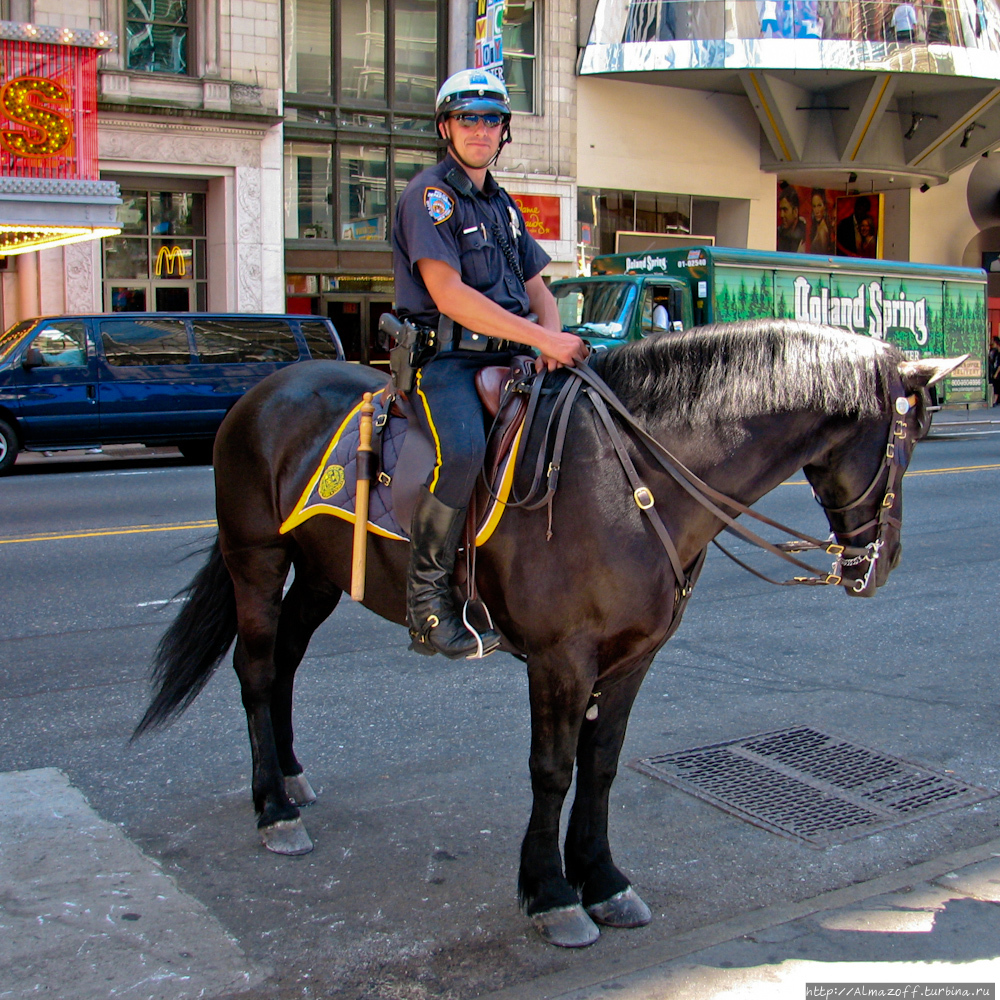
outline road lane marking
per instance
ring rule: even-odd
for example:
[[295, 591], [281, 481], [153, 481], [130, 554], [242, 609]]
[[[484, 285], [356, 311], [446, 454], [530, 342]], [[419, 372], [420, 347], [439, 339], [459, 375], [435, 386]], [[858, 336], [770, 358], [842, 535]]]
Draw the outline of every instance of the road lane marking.
[[[95, 530], [5, 538], [0, 538], [0, 545], [113, 536], [173, 531], [203, 530], [217, 527], [217, 522], [213, 519], [169, 525], [141, 525]], [[1000, 463], [983, 465], [950, 467], [939, 469], [913, 470], [905, 473], [909, 477], [964, 473], [970, 472], [996, 470], [1000, 469]], [[791, 486], [809, 485], [806, 480], [790, 480], [780, 485]]]
[[141, 525], [95, 530], [5, 538], [0, 538], [0, 545], [7, 544], [75, 539], [173, 531], [200, 530], [217, 527], [217, 522], [213, 519], [169, 525]]
[[[970, 472], [988, 470], [996, 470], [1000, 469], [1000, 463], [983, 465], [951, 467], [939, 469], [913, 470], [907, 471], [905, 474], [907, 478], [919, 476], [937, 475]], [[787, 486], [796, 485], [809, 485], [808, 480], [789, 480], [782, 484]]]

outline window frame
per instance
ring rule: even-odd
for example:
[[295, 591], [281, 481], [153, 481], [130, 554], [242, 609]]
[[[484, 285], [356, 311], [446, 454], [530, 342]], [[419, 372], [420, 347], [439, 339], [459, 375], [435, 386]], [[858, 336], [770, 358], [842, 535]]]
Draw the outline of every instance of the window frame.
[[[341, 53], [342, 3], [331, 0], [330, 66], [331, 84], [330, 95], [302, 94], [287, 88], [284, 95], [285, 108], [326, 115], [328, 122], [302, 122], [286, 119], [284, 123], [285, 144], [315, 144], [331, 146], [332, 174], [329, 196], [332, 210], [332, 239], [292, 237], [284, 240], [290, 249], [385, 250], [390, 249], [395, 202], [396, 151], [415, 150], [438, 153], [444, 146], [434, 130], [434, 108], [396, 100], [396, 7], [403, 0], [384, 0], [384, 101], [363, 101], [344, 95]], [[343, 153], [345, 148], [356, 145], [385, 148], [386, 154], [386, 216], [384, 240], [346, 240], [342, 238], [345, 224], [351, 220], [342, 218], [341, 194]], [[448, 47], [448, 5], [435, 3], [437, 48], [435, 60], [438, 86], [446, 76]], [[282, 3], [283, 58], [287, 60], [290, 45], [295, 43], [288, 36], [287, 5]], [[416, 131], [410, 127], [414, 120], [427, 123], [427, 132]], [[378, 122], [359, 121], [355, 116], [377, 116]]]
[[[541, 65], [544, 34], [542, 29], [544, 13], [542, 0], [534, 0], [532, 5], [533, 11], [533, 52], [529, 55], [515, 51], [511, 56], [505, 39], [504, 44], [504, 63], [509, 58], [526, 61], [530, 60], [532, 85], [532, 106], [530, 110], [515, 108], [512, 101], [512, 109], [514, 113], [538, 117], [543, 114], [544, 101], [541, 93], [542, 81]], [[506, 80], [507, 74], [505, 65], [504, 74]]]
[[185, 68], [183, 72], [176, 72], [165, 70], [146, 70], [129, 65], [128, 36], [128, 25], [130, 21], [134, 23], [146, 23], [152, 25], [154, 21], [140, 22], [128, 17], [128, 0], [120, 0], [120, 49], [121, 68], [130, 73], [140, 74], [144, 77], [152, 76], [173, 79], [186, 79], [202, 75], [198, 64], [196, 12], [194, 0], [186, 0], [186, 19], [183, 25], [186, 31], [185, 42]]

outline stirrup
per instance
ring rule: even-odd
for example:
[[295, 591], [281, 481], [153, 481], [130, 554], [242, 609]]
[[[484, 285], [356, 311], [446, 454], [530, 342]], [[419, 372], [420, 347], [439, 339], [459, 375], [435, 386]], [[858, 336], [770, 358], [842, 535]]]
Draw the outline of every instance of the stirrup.
[[[468, 617], [469, 599], [465, 600], [462, 610], [462, 621], [466, 628], [475, 638], [477, 645], [477, 650], [475, 654], [469, 654], [465, 659], [481, 659], [493, 652], [501, 645], [498, 638], [488, 649], [484, 648], [481, 634], [470, 624]], [[484, 602], [479, 602], [484, 610], [488, 624], [488, 629], [496, 634], [495, 626], [487, 606]]]

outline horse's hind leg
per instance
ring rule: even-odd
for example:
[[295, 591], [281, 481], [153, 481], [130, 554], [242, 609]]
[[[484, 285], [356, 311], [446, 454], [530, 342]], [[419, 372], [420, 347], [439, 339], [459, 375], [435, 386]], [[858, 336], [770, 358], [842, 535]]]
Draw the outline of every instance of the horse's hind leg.
[[276, 744], [272, 705], [276, 679], [275, 648], [281, 612], [283, 584], [290, 565], [289, 553], [284, 548], [262, 546], [227, 552], [226, 561], [234, 582], [238, 623], [238, 635], [234, 656], [234, 666], [240, 682], [243, 705], [246, 712], [253, 759], [252, 790], [258, 828], [265, 846], [279, 854], [302, 854], [313, 848], [299, 817], [299, 811], [287, 794]]
[[282, 603], [274, 657], [276, 673], [271, 702], [271, 717], [279, 763], [287, 795], [298, 806], [312, 804], [316, 797], [294, 752], [292, 717], [293, 691], [295, 674], [314, 632], [332, 612], [343, 592], [332, 584], [315, 581], [305, 582], [296, 569], [296, 576]]
[[651, 914], [626, 877], [614, 864], [608, 838], [609, 793], [614, 779], [632, 705], [652, 658], [644, 655], [641, 660], [617, 668], [614, 674], [598, 683], [581, 730], [577, 750], [577, 786], [565, 844], [566, 875], [571, 884], [580, 889], [583, 905], [592, 918], [599, 923], [616, 927], [638, 927], [649, 923]]

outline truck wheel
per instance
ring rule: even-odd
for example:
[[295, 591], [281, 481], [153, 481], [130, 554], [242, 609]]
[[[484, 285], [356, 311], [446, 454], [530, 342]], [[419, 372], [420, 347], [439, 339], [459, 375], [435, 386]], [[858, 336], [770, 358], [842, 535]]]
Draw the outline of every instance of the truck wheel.
[[0, 475], [8, 474], [13, 468], [19, 449], [18, 439], [14, 429], [6, 422], [0, 419]]

